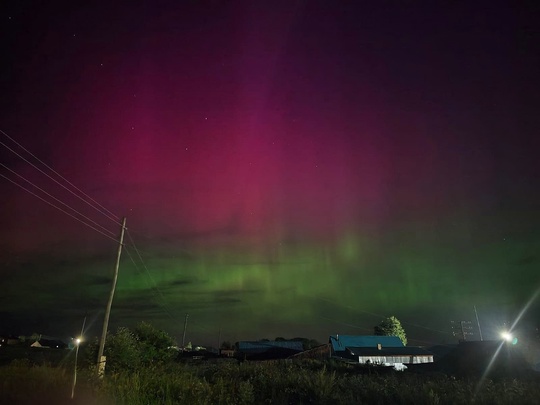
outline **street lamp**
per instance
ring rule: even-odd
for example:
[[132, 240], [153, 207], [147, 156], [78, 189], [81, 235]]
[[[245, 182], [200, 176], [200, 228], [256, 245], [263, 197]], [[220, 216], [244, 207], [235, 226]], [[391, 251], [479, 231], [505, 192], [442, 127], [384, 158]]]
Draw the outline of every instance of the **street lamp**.
[[83, 339], [84, 334], [84, 330], [86, 322], [86, 317], [85, 315], [82, 325], [81, 331], [79, 337], [75, 338], [74, 342], [76, 346], [75, 358], [74, 373], [72, 389], [71, 395], [71, 399], [73, 399], [74, 395], [77, 377], [77, 369], [78, 353], [80, 345]]
[[518, 338], [513, 335], [512, 333], [508, 332], [502, 332], [501, 335], [502, 339], [512, 344], [512, 345], [516, 345], [518, 342]]
[[75, 398], [74, 397], [75, 388], [77, 379], [77, 371], [78, 353], [80, 345], [81, 341], [82, 343], [82, 338], [78, 338], [74, 339], [74, 343], [76, 347], [75, 354], [75, 358], [74, 373], [72, 387], [71, 395], [71, 399]]

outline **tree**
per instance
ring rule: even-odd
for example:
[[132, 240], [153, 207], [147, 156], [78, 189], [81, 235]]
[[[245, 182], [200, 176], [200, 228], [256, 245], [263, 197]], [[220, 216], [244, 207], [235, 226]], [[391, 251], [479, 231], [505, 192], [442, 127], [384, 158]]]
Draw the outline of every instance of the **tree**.
[[[106, 371], [113, 372], [117, 372], [123, 370], [134, 370], [141, 366], [141, 359], [139, 346], [136, 336], [127, 327], [119, 327], [116, 332], [117, 333], [107, 335], [106, 343], [104, 353], [106, 357]], [[97, 356], [98, 341], [96, 340], [92, 356], [94, 363]]]
[[[176, 351], [171, 348], [175, 346], [174, 340], [165, 332], [157, 329], [148, 323], [142, 322], [132, 331], [128, 328], [120, 326], [114, 334], [107, 334], [107, 337], [104, 354], [107, 358], [106, 363], [106, 372], [116, 372], [124, 370], [135, 370], [139, 368], [161, 363], [171, 360], [177, 355]], [[97, 339], [88, 346], [87, 354], [88, 352], [87, 360], [90, 366], [94, 364], [97, 357], [98, 349], [98, 341]]]
[[308, 350], [321, 345], [317, 340], [313, 339], [305, 338], [301, 337], [297, 337], [290, 340], [293, 341], [298, 341], [302, 342], [303, 348], [304, 350]]
[[170, 360], [176, 356], [176, 352], [170, 348], [177, 346], [173, 338], [165, 332], [156, 328], [150, 324], [145, 322], [140, 322], [134, 330], [134, 334], [137, 339], [140, 352], [140, 358], [142, 363], [147, 365], [166, 361]]
[[394, 315], [383, 320], [379, 325], [375, 326], [374, 330], [374, 334], [380, 336], [396, 336], [400, 338], [404, 345], [407, 345], [407, 339], [406, 334], [400, 322]]
[[140, 366], [141, 361], [140, 356], [140, 348], [136, 337], [130, 329], [124, 327], [120, 327], [115, 334], [107, 338], [107, 344], [104, 352], [107, 357], [107, 367], [117, 369], [115, 370], [126, 369], [135, 369]]

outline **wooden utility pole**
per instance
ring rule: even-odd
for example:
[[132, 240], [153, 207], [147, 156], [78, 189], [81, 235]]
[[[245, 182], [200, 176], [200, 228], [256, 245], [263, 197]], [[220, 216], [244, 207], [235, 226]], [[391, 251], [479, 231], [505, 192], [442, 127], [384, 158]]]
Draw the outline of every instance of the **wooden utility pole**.
[[474, 304], [474, 308], [477, 324], [478, 328], [480, 337], [480, 340], [483, 341], [483, 338], [480, 325], [478, 314], [476, 308], [476, 307]]
[[99, 376], [103, 376], [105, 368], [105, 360], [104, 356], [103, 356], [106, 338], [111, 308], [118, 276], [119, 267], [121, 254], [123, 245], [124, 234], [126, 222], [125, 216], [122, 221], [122, 224], [120, 237], [114, 274], [113, 281], [107, 306], [104, 319], [102, 334], [99, 347], [97, 362], [97, 372]]
[[186, 313], [185, 320], [183, 333], [182, 344], [182, 350], [186, 349], [185, 348], [185, 340], [187, 325], [189, 315], [187, 314]]

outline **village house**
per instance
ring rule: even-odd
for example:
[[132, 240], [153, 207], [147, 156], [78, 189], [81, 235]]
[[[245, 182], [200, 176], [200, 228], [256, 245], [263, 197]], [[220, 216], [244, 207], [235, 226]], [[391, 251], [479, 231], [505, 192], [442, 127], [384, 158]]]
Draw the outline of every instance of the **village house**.
[[335, 336], [330, 336], [331, 356], [334, 358], [353, 363], [393, 366], [397, 369], [402, 369], [408, 364], [433, 363], [433, 354], [426, 350], [420, 347], [410, 346], [405, 346], [397, 336], [367, 336], [337, 335]]

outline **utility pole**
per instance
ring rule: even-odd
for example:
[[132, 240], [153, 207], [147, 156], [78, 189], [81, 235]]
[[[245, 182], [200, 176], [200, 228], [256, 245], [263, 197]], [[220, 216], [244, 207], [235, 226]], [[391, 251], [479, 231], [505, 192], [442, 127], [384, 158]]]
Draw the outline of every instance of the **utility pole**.
[[189, 314], [186, 314], [185, 317], [184, 328], [183, 332], [182, 345], [182, 350], [186, 349], [185, 348], [185, 340], [187, 325]]
[[478, 315], [475, 304], [474, 306], [474, 308], [477, 324], [478, 328], [480, 337], [480, 340], [483, 341], [483, 339], [480, 325]]
[[462, 341], [466, 341], [467, 334], [468, 335], [472, 335], [472, 332], [469, 331], [473, 329], [470, 325], [472, 321], [459, 321], [457, 327], [455, 322], [451, 321], [454, 336], [460, 336], [462, 337]]
[[103, 376], [105, 368], [105, 363], [106, 359], [103, 356], [107, 332], [109, 319], [117, 281], [119, 268], [120, 260], [123, 244], [124, 234], [126, 222], [126, 217], [123, 217], [120, 238], [118, 248], [114, 276], [109, 298], [107, 305], [103, 326], [102, 334], [99, 347], [97, 363], [97, 370], [98, 376]]
[[472, 332], [467, 332], [473, 329], [471, 328], [473, 327], [469, 326], [471, 323], [471, 321], [461, 321], [460, 324], [461, 324], [461, 328], [463, 339], [465, 342], [467, 334], [468, 335], [472, 335]]

